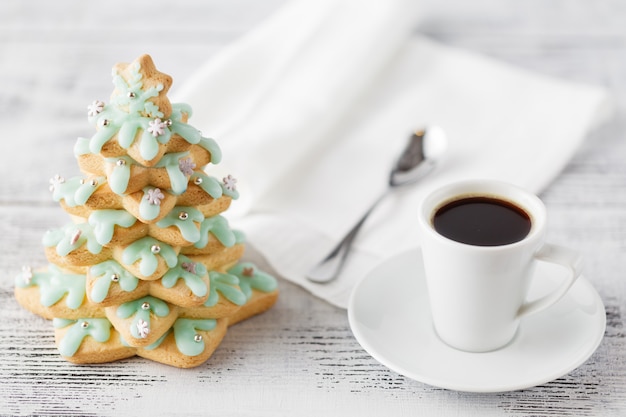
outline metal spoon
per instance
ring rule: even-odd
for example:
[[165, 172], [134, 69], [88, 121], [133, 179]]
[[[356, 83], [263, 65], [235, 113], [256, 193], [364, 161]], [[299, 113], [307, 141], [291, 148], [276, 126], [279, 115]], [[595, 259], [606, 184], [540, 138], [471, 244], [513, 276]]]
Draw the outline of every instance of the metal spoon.
[[374, 209], [394, 188], [413, 183], [431, 172], [447, 147], [447, 139], [444, 131], [439, 126], [432, 126], [425, 129], [417, 131], [409, 138], [409, 142], [390, 173], [388, 187], [384, 193], [378, 198], [355, 225], [331, 252], [317, 265], [309, 271], [307, 277], [310, 281], [318, 283], [326, 283], [336, 279], [344, 264], [353, 242], [361, 227]]

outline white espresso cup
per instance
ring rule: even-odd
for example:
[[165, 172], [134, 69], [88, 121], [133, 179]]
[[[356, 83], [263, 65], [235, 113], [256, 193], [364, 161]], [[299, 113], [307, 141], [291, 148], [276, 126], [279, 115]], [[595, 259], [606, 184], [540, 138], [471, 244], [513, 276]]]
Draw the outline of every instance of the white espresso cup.
[[[581, 259], [578, 253], [570, 249], [544, 242], [546, 223], [546, 210], [540, 199], [533, 194], [511, 184], [489, 180], [473, 180], [450, 184], [434, 191], [423, 200], [419, 213], [419, 222], [426, 279], [434, 327], [440, 339], [452, 347], [469, 352], [485, 352], [498, 349], [510, 343], [515, 335], [522, 317], [541, 311], [558, 301], [568, 290], [581, 273]], [[472, 201], [496, 203], [519, 212], [529, 220], [529, 229], [526, 235], [513, 242], [484, 244], [475, 242], [465, 243], [455, 240], [459, 236], [449, 237], [444, 236], [444, 213], [447, 208], [462, 205]], [[567, 271], [567, 275], [555, 290], [535, 300], [527, 301], [526, 297], [533, 275], [534, 266], [539, 260], [562, 265]], [[477, 231], [472, 231], [472, 222], [488, 220], [488, 228], [493, 226], [495, 235], [502, 234], [506, 238], [509, 232], [509, 219], [499, 220], [505, 224], [498, 224], [496, 215], [463, 209], [449, 215], [462, 223], [458, 233], [468, 235], [477, 234], [476, 239], [480, 240], [481, 224], [476, 224]], [[455, 222], [450, 220], [448, 225], [454, 233]]]

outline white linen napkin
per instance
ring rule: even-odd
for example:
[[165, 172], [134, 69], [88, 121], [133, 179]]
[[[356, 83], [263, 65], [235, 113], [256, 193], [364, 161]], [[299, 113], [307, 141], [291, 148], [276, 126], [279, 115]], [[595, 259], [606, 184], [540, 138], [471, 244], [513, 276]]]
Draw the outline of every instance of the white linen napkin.
[[[227, 213], [232, 225], [243, 230], [254, 248], [261, 253], [280, 276], [299, 284], [330, 303], [346, 308], [352, 288], [370, 269], [397, 254], [420, 245], [414, 218], [420, 199], [433, 187], [455, 180], [479, 177], [501, 179], [539, 192], [561, 171], [589, 130], [608, 116], [607, 95], [602, 89], [552, 79], [515, 68], [481, 56], [450, 48], [412, 34], [416, 21], [412, 0], [292, 0], [262, 25], [209, 60], [179, 91], [175, 99], [191, 104], [195, 111], [190, 123], [218, 141], [224, 153], [222, 164], [206, 169], [211, 175], [235, 175], [242, 198]], [[326, 285], [307, 282], [305, 273], [337, 243], [387, 185], [388, 172], [413, 130], [429, 124], [441, 125], [448, 134], [449, 150], [436, 171], [414, 186], [393, 194], [378, 207], [359, 234], [351, 255], [339, 279]]]

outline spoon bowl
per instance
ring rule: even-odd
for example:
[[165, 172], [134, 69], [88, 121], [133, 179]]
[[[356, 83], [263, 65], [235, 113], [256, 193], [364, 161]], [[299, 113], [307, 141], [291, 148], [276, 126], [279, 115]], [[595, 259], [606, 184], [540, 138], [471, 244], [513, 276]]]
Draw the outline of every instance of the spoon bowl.
[[426, 130], [422, 129], [415, 132], [409, 139], [407, 144], [390, 173], [389, 180], [389, 186], [392, 187], [400, 186], [412, 183], [431, 171], [442, 156], [447, 148], [447, 138], [443, 129], [437, 126], [431, 126]]
[[378, 198], [356, 224], [330, 253], [308, 273], [307, 277], [310, 281], [318, 283], [326, 283], [335, 279], [339, 274], [344, 264], [353, 242], [361, 227], [372, 211], [387, 195], [394, 188], [414, 183], [432, 171], [447, 148], [447, 140], [444, 130], [437, 126], [431, 126], [426, 129], [419, 130], [413, 133], [409, 141], [390, 172], [387, 190]]

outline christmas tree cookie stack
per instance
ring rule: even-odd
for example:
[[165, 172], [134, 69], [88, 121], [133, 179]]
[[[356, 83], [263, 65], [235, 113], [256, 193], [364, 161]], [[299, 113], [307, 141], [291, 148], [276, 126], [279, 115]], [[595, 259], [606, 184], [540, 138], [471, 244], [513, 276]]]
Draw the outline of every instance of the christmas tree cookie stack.
[[114, 89], [109, 104], [95, 100], [88, 108], [88, 118], [97, 131], [91, 138], [79, 138], [73, 149], [83, 176], [66, 179], [58, 175], [51, 179], [51, 195], [71, 217], [72, 223], [44, 234], [43, 243], [50, 265], [37, 270], [26, 266], [16, 278], [15, 295], [21, 305], [34, 313], [53, 321], [57, 346], [62, 356], [74, 363], [102, 363], [137, 355], [177, 367], [194, 367], [206, 361], [222, 340], [229, 326], [270, 308], [279, 296], [275, 279], [250, 263], [240, 262], [244, 249], [242, 233], [231, 229], [222, 214], [238, 196], [235, 179], [229, 175], [221, 181], [206, 174], [204, 168], [221, 160], [219, 146], [186, 122], [192, 112], [188, 104], [171, 104], [166, 95], [172, 82], [171, 77], [157, 71], [150, 57], [145, 54], [130, 64], [117, 64], [113, 70]]

